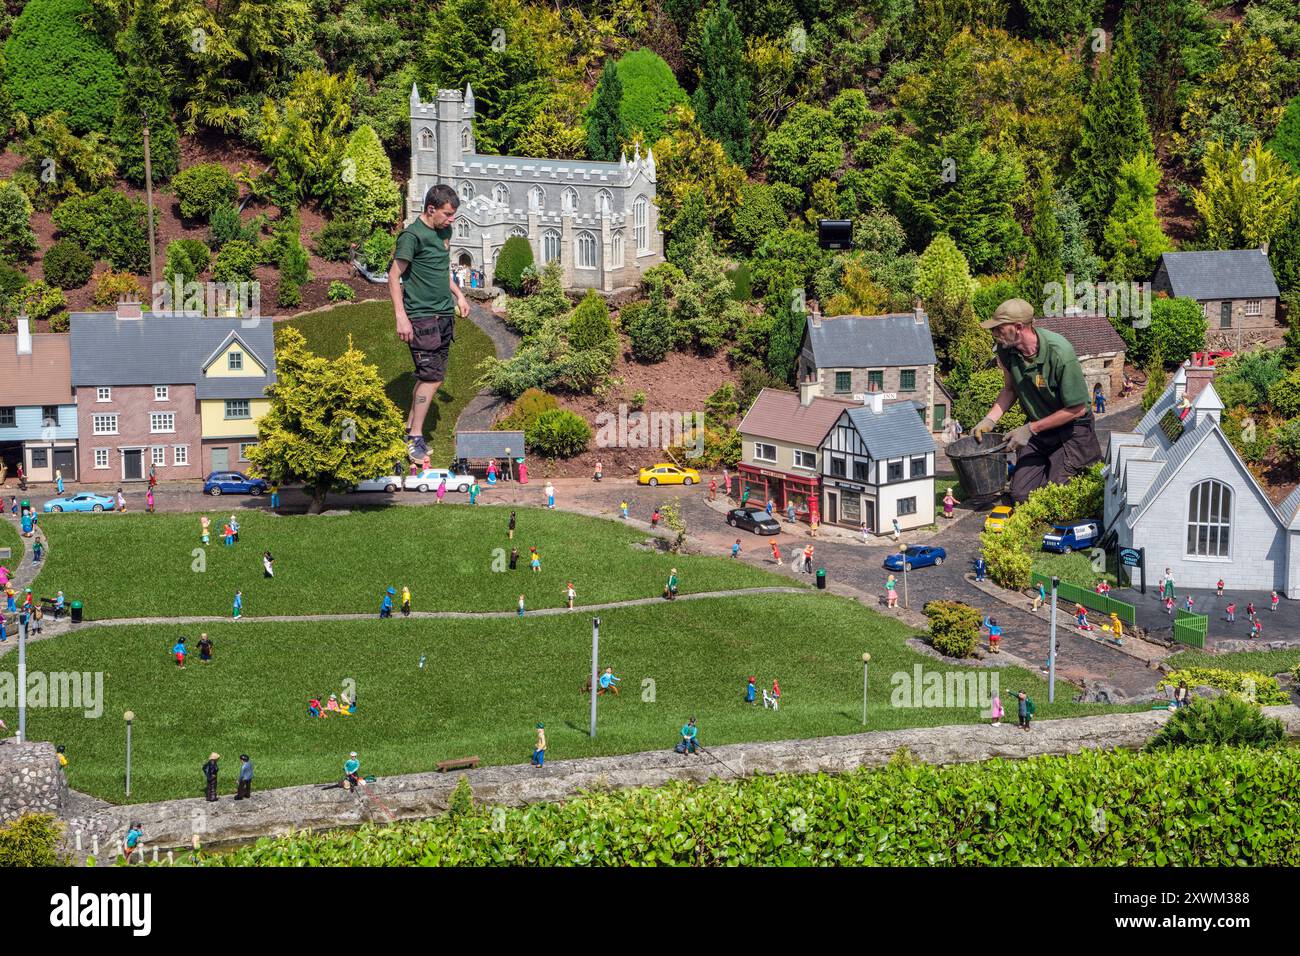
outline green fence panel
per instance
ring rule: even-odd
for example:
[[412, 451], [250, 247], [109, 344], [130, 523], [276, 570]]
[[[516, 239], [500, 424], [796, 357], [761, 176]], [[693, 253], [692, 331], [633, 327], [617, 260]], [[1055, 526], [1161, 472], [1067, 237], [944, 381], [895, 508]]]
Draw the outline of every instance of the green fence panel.
[[1208, 627], [1208, 616], [1179, 609], [1174, 623], [1173, 634], [1175, 640], [1193, 647], [1204, 648]]
[[[1066, 582], [1061, 582], [1058, 587], [1058, 598], [1107, 615], [1115, 613], [1122, 622], [1131, 626], [1136, 625], [1136, 610], [1134, 605]], [[1034, 587], [1041, 582], [1049, 593], [1051, 588], [1051, 577], [1033, 571], [1031, 575], [1031, 582]]]

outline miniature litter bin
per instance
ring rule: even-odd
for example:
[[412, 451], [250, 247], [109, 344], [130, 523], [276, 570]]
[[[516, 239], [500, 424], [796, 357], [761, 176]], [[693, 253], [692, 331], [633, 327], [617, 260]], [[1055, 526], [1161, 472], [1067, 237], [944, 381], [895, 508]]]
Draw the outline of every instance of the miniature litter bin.
[[822, 590], [826, 589], [826, 569], [823, 567], [819, 567], [816, 573], [816, 588]]
[[81, 601], [73, 601], [71, 604], [71, 623], [78, 624], [82, 622], [83, 610], [83, 606]]

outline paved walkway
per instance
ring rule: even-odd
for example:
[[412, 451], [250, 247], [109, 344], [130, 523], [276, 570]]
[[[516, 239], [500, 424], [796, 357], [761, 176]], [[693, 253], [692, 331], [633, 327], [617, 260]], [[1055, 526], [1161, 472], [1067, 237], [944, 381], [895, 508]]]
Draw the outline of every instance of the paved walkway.
[[[514, 355], [520, 341], [520, 336], [508, 328], [504, 323], [491, 309], [491, 300], [485, 303], [470, 298], [470, 318], [492, 341], [497, 359], [508, 359]], [[509, 401], [485, 389], [473, 398], [462, 411], [456, 422], [456, 430], [489, 430], [498, 413]]]

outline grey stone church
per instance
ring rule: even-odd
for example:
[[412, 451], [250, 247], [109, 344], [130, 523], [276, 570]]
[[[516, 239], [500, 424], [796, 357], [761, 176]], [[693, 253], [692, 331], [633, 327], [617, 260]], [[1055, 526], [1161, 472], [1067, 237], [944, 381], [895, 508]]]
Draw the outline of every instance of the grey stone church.
[[473, 91], [468, 84], [464, 92], [440, 89], [434, 102], [421, 102], [418, 88], [413, 86], [410, 99], [411, 139], [411, 173], [407, 193], [406, 225], [419, 215], [424, 194], [434, 184], [447, 183], [461, 196], [451, 247], [452, 263], [484, 271], [489, 289], [499, 251], [510, 236], [522, 236], [530, 242], [538, 267], [558, 259], [562, 265], [565, 287], [613, 292], [637, 286], [643, 271], [663, 261], [663, 239], [658, 224], [653, 151], [614, 163], [480, 155], [475, 150]]

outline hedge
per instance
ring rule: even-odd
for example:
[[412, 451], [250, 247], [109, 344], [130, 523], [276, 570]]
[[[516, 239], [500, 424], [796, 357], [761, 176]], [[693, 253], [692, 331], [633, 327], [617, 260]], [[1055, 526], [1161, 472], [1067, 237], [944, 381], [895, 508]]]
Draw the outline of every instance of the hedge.
[[898, 758], [885, 768], [830, 775], [756, 777], [742, 782], [714, 780], [702, 786], [674, 783], [659, 788], [587, 793], [563, 803], [511, 808], [478, 807], [430, 820], [342, 832], [269, 839], [201, 862], [214, 866], [427, 865], [494, 866], [767, 865], [990, 866], [1293, 866], [1300, 863], [1300, 834], [1293, 796], [1300, 786], [1300, 753], [1289, 747], [1266, 750], [1196, 747], [1153, 753], [1114, 751], [938, 767]]
[[1167, 687], [1176, 687], [1185, 680], [1189, 687], [1207, 686], [1226, 692], [1239, 698], [1265, 706], [1290, 704], [1290, 698], [1286, 691], [1281, 689], [1276, 678], [1259, 672], [1226, 670], [1212, 667], [1191, 667], [1171, 671], [1157, 683], [1157, 691]]
[[1099, 515], [1103, 507], [1104, 484], [1100, 474], [1101, 467], [1098, 463], [1065, 484], [1048, 484], [1034, 491], [1025, 503], [1017, 507], [1001, 533], [986, 531], [981, 533], [980, 539], [989, 577], [1001, 587], [1020, 590], [1030, 586], [1033, 553], [1042, 550], [1042, 534], [1053, 523]]

